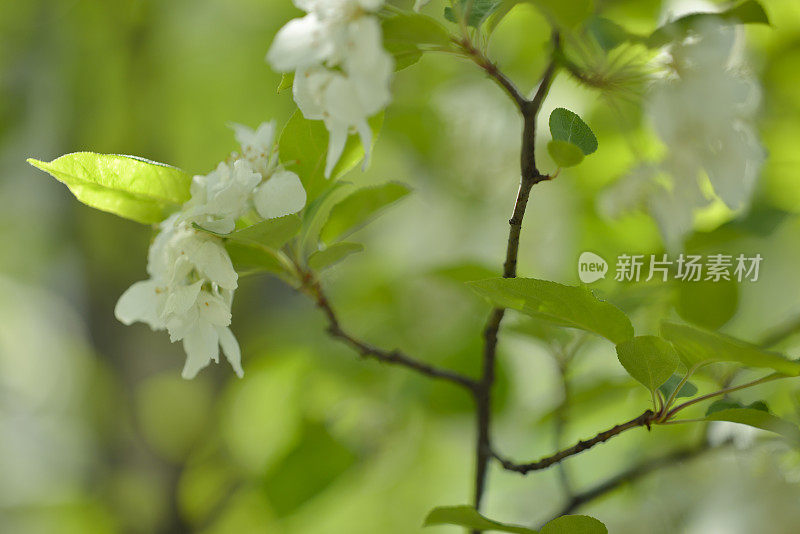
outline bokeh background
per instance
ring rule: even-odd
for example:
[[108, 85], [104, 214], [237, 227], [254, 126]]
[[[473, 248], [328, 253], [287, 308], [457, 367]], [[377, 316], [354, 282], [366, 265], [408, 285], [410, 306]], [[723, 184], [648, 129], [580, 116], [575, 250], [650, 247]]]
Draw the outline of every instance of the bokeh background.
[[[271, 117], [283, 123], [294, 108], [290, 93], [276, 94], [279, 77], [263, 60], [276, 29], [300, 12], [285, 0], [6, 0], [0, 3], [0, 500], [1, 533], [418, 533], [424, 515], [434, 506], [470, 502], [473, 464], [473, 405], [464, 392], [397, 369], [362, 360], [324, 335], [324, 319], [302, 296], [268, 275], [241, 279], [232, 328], [242, 344], [245, 377], [239, 381], [226, 365], [211, 366], [192, 382], [180, 379], [183, 350], [141, 324], [125, 328], [112, 316], [116, 299], [131, 283], [144, 278], [150, 229], [76, 203], [65, 187], [25, 163], [26, 156], [46, 160], [77, 150], [140, 155], [202, 175], [235, 148], [229, 121], [255, 126]], [[365, 182], [397, 180], [413, 185], [414, 194], [357, 235], [368, 248], [326, 274], [324, 281], [347, 328], [364, 338], [473, 375], [479, 369], [480, 329], [489, 307], [462, 286], [461, 281], [499, 273], [510, 211], [517, 185], [520, 122], [512, 105], [474, 66], [452, 57], [431, 55], [395, 76], [394, 97], [369, 171], [348, 178]], [[662, 317], [722, 315], [723, 331], [754, 341], [800, 315], [800, 185], [797, 180], [800, 137], [800, 4], [796, 0], [763, 0], [774, 27], [749, 27], [747, 56], [764, 89], [759, 129], [769, 155], [750, 215], [714, 209], [701, 218], [688, 246], [700, 250], [762, 254], [761, 281], [696, 292], [671, 284], [626, 286], [602, 281], [598, 290], [633, 314], [638, 332], [653, 331]], [[800, 522], [800, 455], [762, 434], [660, 470], [584, 508], [616, 533], [792, 533]], [[644, 213], [610, 221], [598, 214], [597, 195], [632, 168], [653, 137], [640, 111], [621, 112], [562, 74], [556, 81], [542, 115], [561, 105], [579, 112], [596, 131], [601, 149], [581, 166], [535, 188], [521, 247], [520, 274], [577, 284], [576, 259], [581, 250], [593, 250], [610, 260], [620, 253], [657, 253], [662, 247], [656, 224]], [[557, 360], [535, 331], [511, 319], [501, 342], [495, 438], [501, 450], [521, 460], [552, 452], [558, 427], [563, 445], [641, 413], [648, 394], [623, 373], [608, 342], [590, 339], [575, 356], [566, 374], [568, 404]], [[566, 497], [562, 474], [574, 489], [589, 487], [626, 466], [702, 440], [705, 428], [685, 425], [633, 431], [553, 469], [524, 478], [492, 468], [486, 503], [487, 515], [510, 522], [536, 525], [557, 511]], [[523, 88], [531, 91], [546, 62], [547, 24], [534, 8], [522, 5], [497, 28], [489, 52]], [[667, 9], [656, 0], [597, 0], [604, 12], [635, 31], [652, 30]], [[766, 397], [775, 413], [797, 420], [797, 383], [790, 381], [741, 396], [746, 400]], [[782, 347], [797, 357], [797, 344], [789, 336]], [[438, 17], [442, 6], [434, 1], [425, 12]], [[696, 382], [710, 388], [715, 374]]]

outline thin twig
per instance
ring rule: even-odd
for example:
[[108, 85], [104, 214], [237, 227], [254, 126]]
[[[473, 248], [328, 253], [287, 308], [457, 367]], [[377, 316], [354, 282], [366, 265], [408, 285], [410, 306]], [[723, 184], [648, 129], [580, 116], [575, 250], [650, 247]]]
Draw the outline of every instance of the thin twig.
[[474, 45], [467, 37], [459, 39], [453, 39], [454, 44], [460, 48], [465, 54], [469, 58], [489, 75], [497, 84], [501, 86], [517, 105], [522, 112], [529, 103], [528, 101], [515, 85], [499, 68], [495, 63], [490, 60], [478, 49]]
[[583, 440], [571, 447], [560, 451], [553, 455], [546, 457], [534, 462], [519, 464], [503, 458], [497, 454], [493, 454], [505, 469], [523, 474], [533, 471], [541, 470], [556, 464], [569, 457], [580, 453], [608, 440], [613, 437], [618, 435], [629, 429], [645, 426], [649, 429], [651, 424], [655, 419], [657, 414], [648, 409], [639, 416], [629, 421], [615, 426], [608, 430], [599, 433], [589, 440]]
[[751, 387], [774, 380], [787, 377], [780, 373], [773, 373], [762, 378], [737, 386], [729, 387], [698, 397], [694, 398], [679, 405], [671, 410], [665, 415], [663, 420], [667, 421], [680, 411], [694, 404], [707, 400], [711, 398]]
[[444, 380], [466, 388], [471, 391], [476, 391], [478, 385], [475, 380], [450, 370], [439, 368], [411, 357], [398, 350], [385, 350], [354, 338], [343, 329], [333, 308], [324, 292], [318, 280], [308, 271], [301, 274], [303, 281], [303, 288], [314, 300], [318, 308], [323, 311], [328, 321], [328, 332], [331, 336], [344, 342], [354, 349], [363, 357], [371, 358], [381, 362], [399, 365], [410, 369], [432, 378]]

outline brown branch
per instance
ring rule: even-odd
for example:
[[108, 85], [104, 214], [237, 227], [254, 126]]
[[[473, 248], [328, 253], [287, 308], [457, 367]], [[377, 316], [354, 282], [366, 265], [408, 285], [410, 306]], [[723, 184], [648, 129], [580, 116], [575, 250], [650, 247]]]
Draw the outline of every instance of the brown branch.
[[653, 411], [648, 409], [639, 416], [627, 422], [615, 426], [608, 430], [599, 433], [591, 439], [579, 441], [576, 445], [534, 462], [518, 464], [503, 458], [495, 453], [494, 456], [506, 470], [517, 472], [523, 474], [533, 471], [545, 469], [560, 462], [566, 458], [580, 453], [608, 440], [613, 437], [618, 435], [629, 429], [645, 426], [649, 429], [651, 424], [655, 420], [657, 415]]
[[[536, 120], [543, 101], [550, 86], [556, 70], [555, 63], [551, 63], [544, 73], [538, 89], [533, 99], [529, 101], [522, 97], [516, 89], [495, 67], [487, 70], [511, 95], [518, 104], [524, 120], [521, 149], [521, 180], [511, 218], [509, 220], [509, 232], [503, 272], [503, 278], [516, 278], [519, 246], [522, 225], [532, 186], [550, 178], [540, 173], [536, 165], [535, 150]], [[499, 329], [505, 313], [504, 309], [496, 308], [491, 311], [483, 331], [484, 343], [481, 378], [475, 390], [476, 408], [476, 465], [475, 469], [474, 506], [479, 509], [485, 486], [488, 463], [493, 454], [490, 435], [491, 411], [491, 394], [495, 379], [495, 366]], [[496, 71], [498, 75], [492, 75]]]
[[477, 390], [478, 383], [473, 379], [450, 370], [439, 368], [411, 357], [398, 350], [385, 350], [357, 339], [346, 332], [341, 326], [338, 317], [319, 283], [310, 272], [301, 272], [303, 283], [302, 289], [313, 298], [317, 306], [325, 315], [328, 321], [328, 333], [333, 337], [347, 344], [359, 353], [362, 357], [369, 358], [382, 362], [402, 366], [432, 378], [448, 381], [468, 389], [473, 392]]

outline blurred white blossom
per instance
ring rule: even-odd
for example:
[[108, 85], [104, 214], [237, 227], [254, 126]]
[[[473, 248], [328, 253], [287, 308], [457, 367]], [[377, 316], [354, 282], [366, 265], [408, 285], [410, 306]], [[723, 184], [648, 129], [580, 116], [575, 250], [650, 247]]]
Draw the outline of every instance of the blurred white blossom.
[[379, 20], [372, 14], [383, 5], [383, 0], [295, 0], [296, 6], [308, 12], [306, 16], [289, 22], [278, 32], [267, 56], [267, 60], [276, 70], [284, 72], [295, 71], [293, 90], [294, 98], [304, 116], [313, 120], [323, 120], [330, 134], [330, 138], [325, 173], [329, 178], [342, 153], [351, 128], [358, 134], [365, 149], [365, 166], [368, 162], [372, 135], [367, 119], [387, 106], [390, 100], [390, 86], [393, 70], [393, 58], [382, 46], [382, 33]]
[[647, 208], [657, 221], [667, 248], [680, 249], [683, 239], [692, 229], [694, 210], [709, 203], [711, 199], [704, 195], [700, 185], [703, 174], [707, 176], [715, 194], [732, 210], [746, 208], [750, 201], [765, 155], [754, 124], [760, 99], [760, 88], [755, 78], [746, 71], [742, 61], [735, 53], [736, 40], [743, 37], [734, 27], [707, 21], [696, 27], [692, 35], [683, 41], [672, 45], [666, 52], [666, 64], [661, 78], [654, 82], [647, 101], [647, 110], [655, 131], [666, 146], [666, 154], [660, 162], [641, 167], [613, 186], [601, 200], [601, 209], [612, 216], [632, 208]]
[[238, 276], [221, 239], [195, 227], [221, 234], [233, 232], [238, 218], [254, 211], [264, 218], [279, 217], [300, 211], [305, 206], [306, 193], [297, 175], [281, 168], [272, 154], [274, 150], [274, 123], [268, 122], [254, 131], [240, 125], [234, 125], [236, 137], [241, 145], [241, 153], [234, 153], [230, 162], [221, 162], [215, 170], [204, 176], [195, 176], [191, 186], [191, 198], [181, 209], [160, 224], [158, 234], [149, 248], [147, 271], [151, 278], [134, 284], [120, 297], [114, 313], [122, 323], [144, 322], [155, 330], [167, 330], [172, 342], [182, 341], [187, 357], [182, 376], [190, 379], [212, 361], [218, 362], [220, 348], [239, 377], [243, 376], [240, 348], [230, 328], [233, 294], [238, 285]]

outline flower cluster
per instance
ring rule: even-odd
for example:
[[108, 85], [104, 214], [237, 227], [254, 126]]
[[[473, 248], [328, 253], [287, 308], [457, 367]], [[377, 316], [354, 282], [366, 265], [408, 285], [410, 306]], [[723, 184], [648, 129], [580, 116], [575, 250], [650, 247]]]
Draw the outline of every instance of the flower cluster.
[[[612, 189], [604, 200], [607, 211], [616, 212], [636, 204], [646, 204], [658, 223], [667, 244], [672, 249], [678, 248], [684, 236], [693, 228], [693, 210], [709, 203], [701, 188], [699, 178], [704, 171], [717, 196], [731, 209], [740, 209], [749, 203], [765, 154], [753, 125], [760, 98], [760, 91], [756, 80], [745, 71], [735, 54], [737, 33], [735, 28], [709, 22], [695, 29], [696, 34], [669, 49], [667, 76], [655, 83], [650, 95], [648, 110], [655, 130], [668, 149], [665, 156], [659, 164], [642, 166]], [[669, 177], [669, 189], [659, 182], [659, 175]]]
[[237, 374], [243, 376], [239, 344], [230, 330], [232, 296], [238, 285], [238, 276], [221, 239], [198, 228], [221, 234], [233, 232], [237, 219], [254, 212], [264, 219], [278, 217], [297, 212], [305, 206], [306, 194], [297, 175], [281, 168], [274, 150], [275, 123], [264, 123], [255, 131], [240, 125], [234, 125], [237, 140], [242, 149], [207, 175], [194, 177], [191, 186], [191, 198], [181, 209], [160, 224], [160, 231], [149, 248], [147, 269], [150, 279], [133, 284], [120, 298], [115, 309], [115, 316], [126, 325], [138, 321], [146, 323], [154, 330], [167, 330], [172, 342], [182, 341], [187, 357], [182, 376], [190, 379], [212, 361], [218, 362], [220, 348]]
[[390, 100], [390, 86], [393, 70], [393, 57], [383, 49], [381, 28], [378, 18], [372, 14], [383, 5], [383, 0], [295, 0], [296, 5], [307, 12], [307, 16], [289, 21], [277, 34], [267, 56], [267, 61], [277, 70], [283, 72], [295, 71], [293, 91], [295, 101], [305, 117], [314, 120], [323, 120], [330, 134], [330, 139], [325, 171], [326, 177], [330, 176], [343, 151], [351, 128], [359, 134], [368, 161], [372, 135], [367, 119], [385, 108]]

